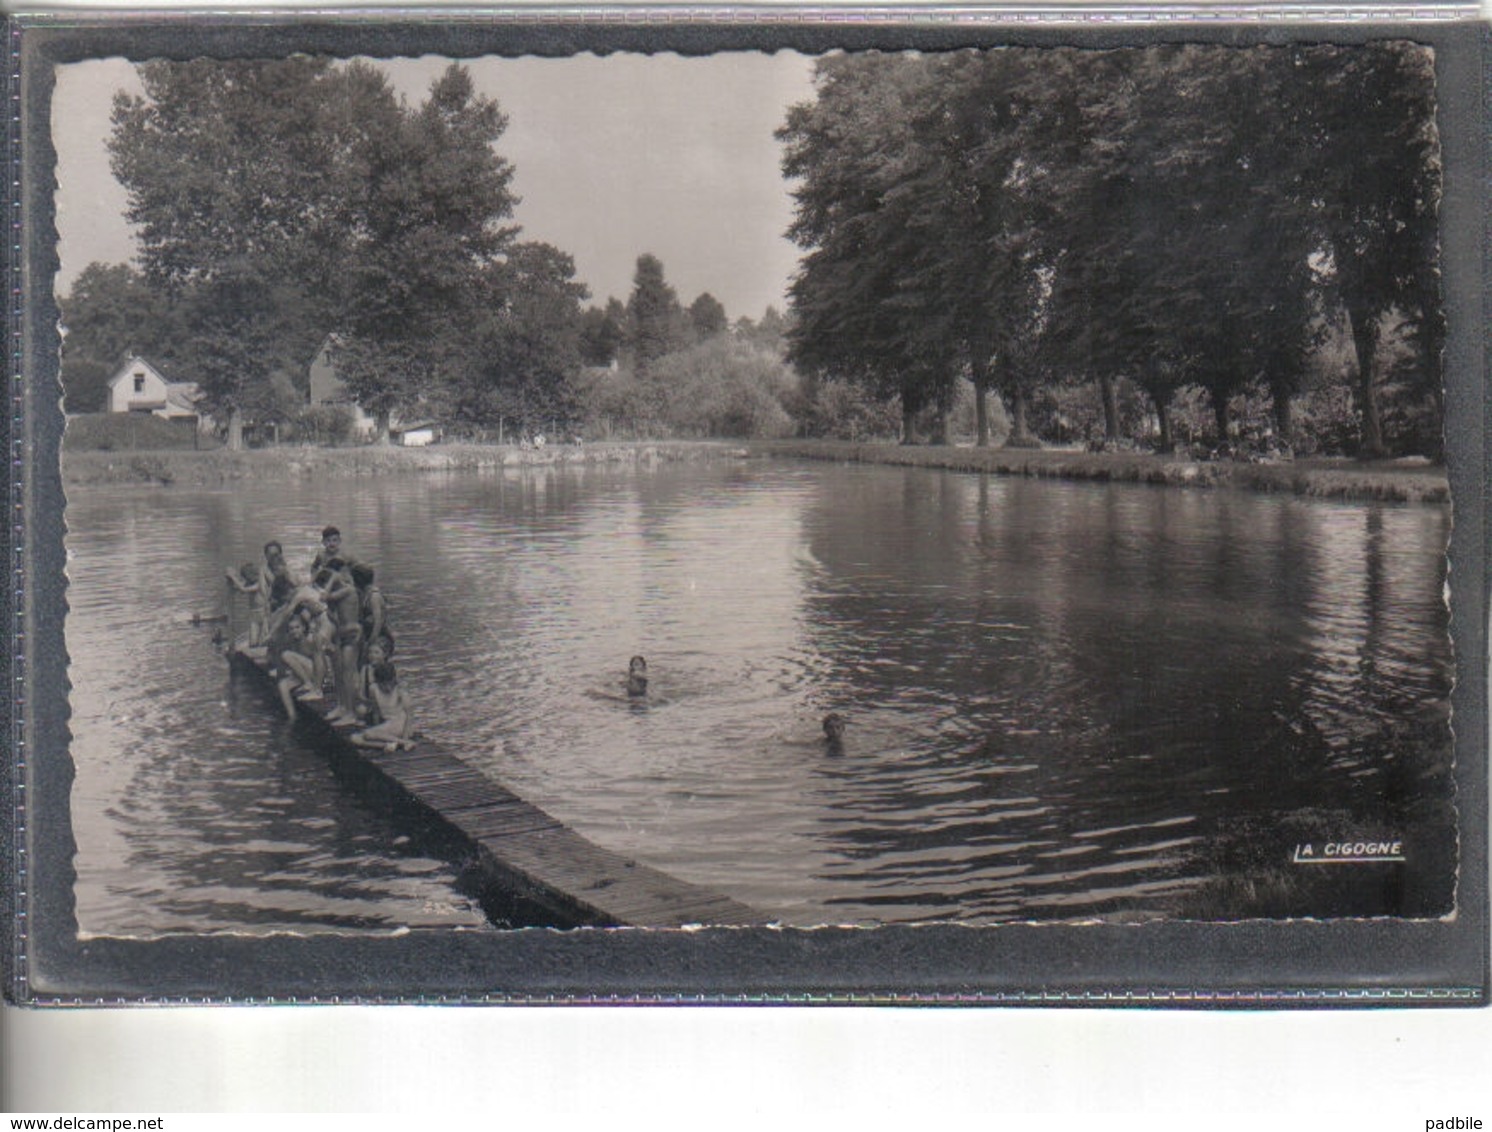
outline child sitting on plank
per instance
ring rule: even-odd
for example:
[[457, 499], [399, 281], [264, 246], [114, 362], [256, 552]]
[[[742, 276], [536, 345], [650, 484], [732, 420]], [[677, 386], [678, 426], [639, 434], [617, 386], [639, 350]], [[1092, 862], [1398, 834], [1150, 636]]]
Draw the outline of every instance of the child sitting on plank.
[[361, 746], [376, 746], [388, 751], [412, 747], [413, 722], [410, 707], [402, 689], [398, 684], [395, 669], [392, 663], [385, 661], [374, 669], [373, 703], [380, 722], [352, 736], [352, 742]]

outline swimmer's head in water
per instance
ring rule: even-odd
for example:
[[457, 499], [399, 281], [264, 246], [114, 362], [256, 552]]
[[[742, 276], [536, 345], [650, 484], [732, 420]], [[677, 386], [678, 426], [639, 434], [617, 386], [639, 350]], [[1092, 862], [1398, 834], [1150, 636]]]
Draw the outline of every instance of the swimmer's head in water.
[[840, 714], [831, 712], [823, 719], [823, 730], [827, 740], [831, 743], [838, 743], [842, 741], [847, 721]]
[[640, 656], [633, 656], [629, 662], [626, 685], [628, 696], [642, 696], [646, 694], [648, 685], [647, 666], [645, 659]]

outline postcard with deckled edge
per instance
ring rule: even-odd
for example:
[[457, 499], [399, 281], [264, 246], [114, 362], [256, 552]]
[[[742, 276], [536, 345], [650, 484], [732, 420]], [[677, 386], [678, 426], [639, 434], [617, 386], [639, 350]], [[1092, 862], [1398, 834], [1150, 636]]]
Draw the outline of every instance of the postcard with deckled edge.
[[1162, 17], [1096, 29], [868, 10], [842, 23], [798, 13], [529, 13], [509, 19], [270, 21], [16, 17], [22, 376], [16, 399], [15, 925], [9, 992], [16, 1001], [1035, 1001], [1269, 1005], [1484, 1001], [1486, 957], [1483, 207], [1482, 27], [1454, 21], [1209, 28]]

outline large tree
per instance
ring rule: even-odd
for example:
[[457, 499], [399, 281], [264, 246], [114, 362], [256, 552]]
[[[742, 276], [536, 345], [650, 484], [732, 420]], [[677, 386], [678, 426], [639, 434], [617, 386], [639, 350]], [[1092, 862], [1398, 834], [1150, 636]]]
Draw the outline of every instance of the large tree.
[[795, 216], [788, 235], [807, 251], [790, 289], [794, 319], [788, 334], [789, 357], [806, 375], [846, 378], [880, 397], [898, 397], [902, 406], [904, 443], [914, 443], [916, 417], [927, 407], [946, 408], [963, 367], [956, 343], [945, 330], [949, 313], [941, 302], [936, 281], [926, 274], [919, 248], [923, 218], [918, 193], [906, 191], [909, 173], [924, 156], [914, 129], [914, 111], [931, 72], [918, 56], [830, 56], [816, 65], [816, 101], [792, 107], [778, 136], [785, 142], [783, 172], [794, 180]]
[[116, 98], [110, 147], [114, 171], [129, 193], [128, 219], [138, 226], [143, 275], [182, 312], [178, 372], [201, 383], [209, 407], [234, 421], [263, 399], [273, 373], [300, 371], [327, 335], [335, 333], [342, 375], [365, 407], [385, 420], [394, 407], [427, 401], [447, 375], [478, 280], [513, 240], [511, 166], [492, 148], [507, 124], [496, 103], [478, 96], [465, 69], [454, 65], [435, 81], [425, 102], [409, 108], [396, 97], [385, 76], [371, 65], [295, 57], [285, 60], [162, 62], [142, 66], [143, 96]]
[[1054, 282], [1054, 334], [1067, 368], [1104, 383], [1109, 436], [1116, 434], [1112, 379], [1127, 376], [1150, 394], [1168, 444], [1167, 413], [1170, 398], [1183, 383], [1203, 386], [1212, 401], [1219, 435], [1226, 436], [1228, 403], [1235, 394], [1260, 382], [1273, 394], [1281, 428], [1288, 431], [1288, 408], [1305, 368], [1319, 285], [1311, 264], [1317, 246], [1294, 173], [1296, 157], [1272, 120], [1272, 92], [1289, 60], [1280, 49], [1232, 49], [1187, 45], [1118, 51], [1092, 56], [1084, 111], [1095, 145], [1070, 171], [1057, 221], [1065, 248]]
[[1439, 288], [1437, 219], [1441, 169], [1435, 117], [1435, 80], [1433, 52], [1422, 45], [1394, 41], [1302, 52], [1287, 107], [1302, 145], [1301, 179], [1315, 197], [1328, 255], [1327, 271], [1350, 324], [1356, 362], [1356, 395], [1361, 418], [1361, 454], [1372, 457], [1389, 452], [1377, 401], [1383, 327], [1393, 321], [1403, 323], [1418, 348], [1423, 383], [1438, 398], [1444, 327]]
[[626, 306], [626, 349], [634, 376], [647, 381], [660, 358], [688, 346], [688, 318], [681, 307], [675, 289], [666, 281], [664, 265], [652, 254], [644, 254], [637, 258], [632, 291]]
[[146, 280], [178, 306], [183, 319], [175, 350], [178, 374], [200, 383], [208, 409], [229, 416], [234, 432], [243, 409], [262, 396], [274, 371], [301, 367], [334, 321], [347, 232], [354, 222], [349, 210], [357, 170], [356, 149], [383, 109], [397, 106], [383, 77], [361, 64], [339, 69], [326, 60], [298, 56], [283, 60], [156, 62], [140, 66], [144, 95], [115, 97], [109, 146], [113, 171], [128, 192], [127, 219], [137, 226], [140, 263]]
[[590, 306], [582, 314], [579, 345], [581, 360], [586, 365], [594, 367], [610, 367], [617, 361], [625, 340], [626, 307], [615, 297], [609, 299], [605, 307]]
[[[794, 287], [794, 356], [809, 373], [835, 374], [924, 400], [946, 384], [947, 345], [957, 344], [981, 409], [987, 389], [1007, 397], [1020, 441], [1025, 402], [1044, 383], [1075, 378], [1101, 381], [1111, 437], [1119, 427], [1114, 382], [1128, 376], [1151, 394], [1163, 423], [1171, 394], [1187, 383], [1206, 389], [1222, 436], [1233, 396], [1259, 387], [1271, 393], [1278, 431], [1289, 434], [1291, 405], [1336, 302], [1346, 307], [1358, 346], [1365, 451], [1374, 451], [1376, 372], [1385, 362], [1377, 337], [1387, 325], [1406, 326], [1421, 369], [1435, 370], [1441, 336], [1433, 242], [1437, 174], [1429, 55], [1404, 43], [1355, 48], [1170, 45], [1099, 52], [1045, 49], [835, 58], [819, 64], [815, 102], [793, 108], [781, 132], [798, 205], [791, 236], [807, 251]], [[1429, 400], [1439, 382], [1395, 375], [1401, 387]]]
[[698, 296], [688, 309], [688, 314], [692, 335], [696, 342], [703, 342], [726, 332], [729, 327], [727, 315], [723, 305], [709, 293], [705, 292]]
[[581, 363], [581, 304], [588, 295], [585, 287], [575, 281], [572, 257], [545, 243], [520, 243], [513, 246], [501, 262], [490, 266], [480, 285], [487, 302], [476, 312], [467, 355], [455, 366], [447, 386], [449, 421], [470, 431], [486, 431], [504, 421], [526, 432], [571, 422], [578, 413], [576, 375]]
[[1039, 51], [963, 52], [929, 60], [930, 78], [913, 109], [913, 133], [920, 155], [909, 164], [899, 192], [910, 195], [917, 238], [911, 250], [919, 284], [938, 313], [928, 332], [960, 344], [975, 391], [978, 443], [987, 444], [990, 436], [986, 396], [998, 390], [1010, 404], [1013, 444], [1030, 443], [1026, 411], [1036, 388], [1051, 378], [1050, 337], [1052, 281], [1065, 249], [1061, 202], [1086, 136], [1080, 101], [1085, 55], [1065, 48]]
[[468, 70], [454, 63], [433, 83], [425, 103], [410, 110], [400, 109], [367, 135], [357, 189], [358, 215], [347, 256], [348, 278], [339, 325], [345, 339], [341, 354], [344, 379], [361, 404], [379, 417], [381, 436], [393, 410], [437, 401], [441, 385], [449, 380], [476, 303], [492, 304], [489, 273], [512, 245], [518, 230], [507, 223], [517, 200], [510, 187], [514, 169], [494, 148], [508, 124], [497, 102], [477, 95]]

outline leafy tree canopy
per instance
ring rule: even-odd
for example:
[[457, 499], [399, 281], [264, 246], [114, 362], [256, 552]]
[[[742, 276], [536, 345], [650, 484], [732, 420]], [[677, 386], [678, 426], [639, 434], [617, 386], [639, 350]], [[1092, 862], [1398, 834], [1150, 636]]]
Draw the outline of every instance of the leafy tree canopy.
[[626, 343], [634, 373], [646, 379], [660, 358], [688, 345], [688, 320], [679, 303], [676, 292], [666, 281], [663, 264], [652, 254], [644, 254], [637, 259], [633, 288], [627, 304]]
[[1403, 321], [1425, 374], [1437, 374], [1442, 335], [1434, 234], [1439, 172], [1431, 53], [1407, 42], [1354, 47], [1168, 45], [1100, 51], [1018, 48], [921, 56], [861, 54], [825, 58], [817, 66], [815, 100], [792, 108], [780, 133], [797, 206], [790, 236], [806, 251], [792, 289], [791, 356], [811, 374], [847, 378], [911, 404], [940, 403], [959, 374], [1012, 400], [1016, 438], [1031, 391], [1071, 375], [1139, 380], [1161, 409], [1180, 384], [1207, 388], [1223, 426], [1229, 398], [1260, 383], [1284, 411], [1309, 370], [1308, 357], [1339, 309], [1350, 319], [1357, 348], [1364, 451], [1381, 449], [1376, 410], [1381, 328], [1390, 314]]
[[116, 96], [110, 150], [113, 170], [129, 194], [128, 219], [139, 227], [142, 274], [182, 313], [177, 352], [181, 367], [203, 386], [210, 407], [235, 413], [259, 401], [273, 371], [300, 369], [329, 332], [342, 343], [343, 376], [365, 407], [386, 413], [399, 402], [425, 399], [442, 378], [446, 350], [429, 346], [459, 325], [476, 296], [489, 294], [477, 284], [514, 242], [512, 168], [494, 149], [507, 124], [496, 103], [477, 94], [466, 69], [454, 64], [434, 82], [424, 103], [411, 107], [398, 100], [383, 73], [367, 64], [294, 57], [283, 60], [156, 62], [141, 66], [144, 96]]

